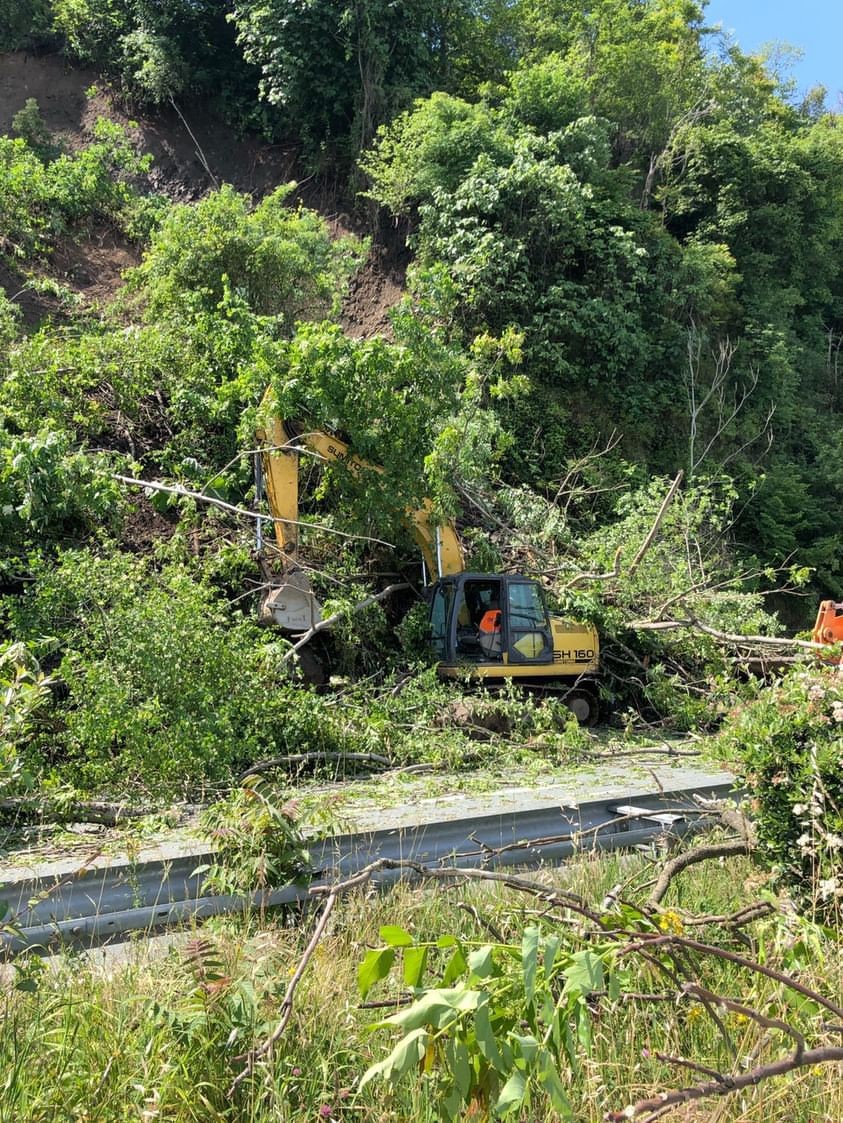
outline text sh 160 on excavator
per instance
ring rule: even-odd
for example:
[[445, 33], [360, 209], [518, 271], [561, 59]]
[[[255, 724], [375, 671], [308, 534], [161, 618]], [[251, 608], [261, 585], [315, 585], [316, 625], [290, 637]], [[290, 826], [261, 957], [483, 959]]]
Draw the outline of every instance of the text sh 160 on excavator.
[[[421, 508], [408, 510], [405, 517], [434, 581], [428, 586], [430, 639], [440, 677], [481, 680], [492, 688], [512, 680], [532, 689], [557, 691], [582, 724], [593, 724], [599, 715], [599, 640], [595, 628], [551, 616], [538, 581], [519, 575], [466, 572], [461, 544], [452, 524], [436, 525], [429, 500]], [[291, 632], [306, 632], [321, 621], [321, 607], [312, 591], [307, 573], [299, 566], [299, 454], [305, 452], [326, 461], [344, 461], [351, 469], [382, 470], [354, 456], [346, 442], [320, 431], [304, 431], [272, 414], [272, 394], [268, 390], [261, 409], [273, 419], [257, 433], [260, 468], [283, 565], [282, 581], [263, 596], [261, 618]]]

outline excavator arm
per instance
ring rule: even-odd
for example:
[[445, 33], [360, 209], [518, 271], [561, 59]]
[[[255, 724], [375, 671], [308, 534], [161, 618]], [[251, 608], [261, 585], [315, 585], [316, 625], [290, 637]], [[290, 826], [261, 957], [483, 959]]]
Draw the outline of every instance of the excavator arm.
[[[325, 462], [343, 462], [351, 471], [362, 470], [382, 472], [381, 468], [355, 456], [346, 442], [322, 431], [297, 431], [295, 426], [281, 418], [272, 410], [273, 394], [268, 389], [262, 403], [262, 413], [270, 415], [267, 423], [255, 431], [260, 451], [261, 469], [269, 508], [274, 520], [275, 537], [284, 562], [284, 582], [265, 598], [260, 614], [289, 630], [305, 630], [318, 622], [322, 612], [312, 592], [308, 577], [299, 567], [299, 457], [303, 451]], [[439, 524], [434, 520], [432, 501], [425, 500], [420, 508], [406, 510], [406, 521], [420, 549], [429, 573], [435, 578], [461, 573], [465, 569], [462, 548], [453, 525], [449, 523]]]

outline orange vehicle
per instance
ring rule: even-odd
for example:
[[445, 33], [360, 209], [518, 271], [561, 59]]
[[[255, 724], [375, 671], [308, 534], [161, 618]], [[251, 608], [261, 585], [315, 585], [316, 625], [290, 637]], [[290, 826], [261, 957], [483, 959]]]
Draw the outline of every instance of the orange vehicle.
[[820, 644], [843, 644], [843, 602], [835, 602], [827, 599], [820, 604], [812, 636], [813, 642]]

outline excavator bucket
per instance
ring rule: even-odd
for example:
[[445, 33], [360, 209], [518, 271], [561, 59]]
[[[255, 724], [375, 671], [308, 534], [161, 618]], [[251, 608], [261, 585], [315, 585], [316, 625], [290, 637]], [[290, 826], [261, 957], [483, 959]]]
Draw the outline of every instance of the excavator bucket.
[[262, 623], [273, 624], [291, 632], [307, 632], [322, 620], [321, 606], [312, 591], [307, 573], [302, 570], [294, 570], [286, 574], [279, 586], [269, 589], [261, 602], [260, 617]]

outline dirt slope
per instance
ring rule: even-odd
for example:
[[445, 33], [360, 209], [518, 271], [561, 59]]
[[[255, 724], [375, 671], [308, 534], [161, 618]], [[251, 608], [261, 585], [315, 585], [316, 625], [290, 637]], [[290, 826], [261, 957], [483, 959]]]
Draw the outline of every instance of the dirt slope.
[[[10, 133], [14, 116], [30, 97], [36, 100], [47, 127], [61, 145], [71, 152], [89, 140], [96, 118], [105, 117], [129, 128], [140, 150], [154, 156], [149, 178], [150, 186], [176, 201], [191, 202], [225, 181], [256, 198], [292, 179], [306, 180], [299, 194], [303, 203], [321, 212], [338, 235], [351, 229], [362, 234], [359, 224], [340, 211], [329, 191], [299, 173], [294, 145], [270, 145], [256, 137], [239, 137], [229, 125], [208, 116], [201, 105], [182, 104], [153, 112], [138, 113], [127, 106], [119, 93], [92, 70], [71, 67], [60, 55], [0, 54], [0, 134]], [[408, 256], [401, 239], [390, 236], [386, 243], [374, 243], [370, 258], [352, 285], [343, 313], [343, 324], [351, 335], [367, 336], [387, 327], [387, 310], [401, 297]], [[51, 273], [82, 296], [86, 303], [102, 303], [119, 287], [122, 271], [137, 261], [136, 249], [117, 238], [112, 230], [99, 229], [86, 242], [69, 241], [62, 245], [51, 263]], [[23, 309], [26, 322], [33, 327], [46, 315], [60, 318], [63, 310], [56, 299], [27, 289], [25, 279], [8, 264], [0, 261], [0, 284]]]

